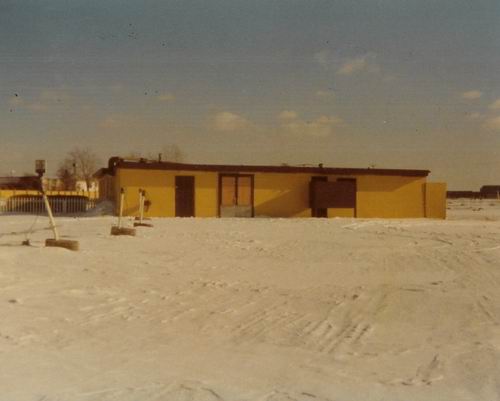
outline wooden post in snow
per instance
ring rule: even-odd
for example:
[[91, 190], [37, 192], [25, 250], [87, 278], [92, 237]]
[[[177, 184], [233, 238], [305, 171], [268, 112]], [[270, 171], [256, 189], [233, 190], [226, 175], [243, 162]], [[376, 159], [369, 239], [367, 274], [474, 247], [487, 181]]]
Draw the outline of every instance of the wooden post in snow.
[[[55, 222], [50, 204], [47, 196], [45, 192], [42, 187], [41, 189], [42, 195], [47, 213], [49, 218], [50, 224], [50, 226], [53, 232], [55, 241], [59, 240], [59, 235]], [[39, 184], [42, 186], [42, 183]]]
[[118, 223], [116, 226], [112, 226], [111, 229], [111, 235], [125, 235], [134, 236], [136, 235], [136, 231], [134, 228], [122, 227], [123, 205], [124, 206], [125, 191], [123, 187], [120, 190], [120, 201], [119, 210]]
[[48, 197], [44, 189], [43, 184], [42, 178], [45, 171], [45, 160], [36, 160], [36, 171], [39, 177], [39, 191], [42, 195], [45, 206], [50, 222], [50, 226], [52, 230], [54, 235], [54, 239], [46, 239], [45, 244], [48, 247], [59, 247], [64, 248], [75, 251], [79, 250], [79, 242], [72, 240], [64, 240], [59, 238], [59, 235]]
[[124, 190], [122, 187], [120, 190], [120, 200], [119, 211], [118, 224], [118, 228], [121, 228], [121, 224], [123, 212], [124, 198]]
[[140, 226], [145, 227], [152, 227], [152, 224], [146, 223], [143, 222], [144, 216], [144, 210], [146, 195], [146, 191], [142, 189], [139, 189], [139, 222], [134, 222], [134, 227]]

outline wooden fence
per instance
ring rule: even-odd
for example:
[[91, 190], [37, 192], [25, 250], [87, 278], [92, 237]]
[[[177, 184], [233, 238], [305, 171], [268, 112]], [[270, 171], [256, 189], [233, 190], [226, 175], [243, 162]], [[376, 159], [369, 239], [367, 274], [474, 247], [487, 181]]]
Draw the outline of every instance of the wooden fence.
[[[41, 195], [16, 195], [6, 198], [0, 198], [0, 213], [45, 214], [46, 212], [45, 204]], [[67, 214], [71, 214], [84, 213], [94, 208], [98, 200], [96, 199], [90, 199], [85, 196], [49, 196], [49, 203], [54, 214], [62, 215]]]

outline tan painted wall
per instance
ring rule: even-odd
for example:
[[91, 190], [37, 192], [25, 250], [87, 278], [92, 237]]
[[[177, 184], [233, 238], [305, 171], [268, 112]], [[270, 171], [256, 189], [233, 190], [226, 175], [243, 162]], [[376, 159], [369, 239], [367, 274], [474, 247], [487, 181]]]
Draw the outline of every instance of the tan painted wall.
[[426, 183], [424, 189], [425, 187], [425, 216], [429, 218], [446, 219], [446, 183]]
[[[212, 172], [170, 171], [165, 170], [117, 169], [117, 199], [119, 199], [119, 188], [122, 186], [126, 188], [124, 207], [124, 215], [137, 215], [139, 210], [138, 199], [138, 188], [146, 189], [146, 198], [152, 202], [146, 216], [175, 217], [175, 175], [189, 175], [195, 177], [195, 216], [200, 217], [215, 217], [218, 213], [218, 173]], [[425, 217], [425, 177], [380, 176], [372, 175], [348, 176], [338, 176], [330, 175], [327, 179], [332, 180], [342, 177], [357, 178], [357, 209], [328, 209], [328, 217], [355, 217], [369, 218], [373, 217], [390, 218]], [[314, 174], [254, 173], [254, 196], [255, 216], [286, 217], [311, 217], [309, 205], [309, 182]], [[437, 198], [432, 210], [437, 210], [441, 200]]]

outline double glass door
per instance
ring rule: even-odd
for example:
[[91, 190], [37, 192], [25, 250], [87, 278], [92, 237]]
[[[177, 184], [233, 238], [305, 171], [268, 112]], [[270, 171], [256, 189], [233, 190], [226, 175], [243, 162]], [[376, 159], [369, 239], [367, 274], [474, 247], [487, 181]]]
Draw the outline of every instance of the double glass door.
[[254, 179], [253, 175], [227, 174], [221, 174], [219, 178], [220, 194], [220, 202], [219, 209], [221, 217], [253, 217], [254, 212], [253, 207], [253, 183]]

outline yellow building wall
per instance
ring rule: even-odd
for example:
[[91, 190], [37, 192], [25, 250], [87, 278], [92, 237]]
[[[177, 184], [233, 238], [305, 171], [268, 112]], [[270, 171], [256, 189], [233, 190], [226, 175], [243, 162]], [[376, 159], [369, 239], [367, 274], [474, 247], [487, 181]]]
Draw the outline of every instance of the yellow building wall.
[[[218, 172], [202, 172], [132, 169], [116, 169], [116, 195], [119, 200], [119, 187], [125, 187], [124, 215], [138, 216], [139, 210], [139, 189], [146, 189], [146, 198], [152, 202], [145, 214], [151, 216], [175, 217], [175, 175], [195, 176], [195, 217], [214, 217], [218, 215]], [[356, 176], [340, 175], [328, 175], [328, 180], [333, 181], [339, 178], [357, 178], [357, 210], [340, 208], [328, 209], [328, 217], [395, 218], [426, 217], [425, 203], [426, 195], [425, 187], [426, 177], [416, 177], [363, 175]], [[311, 211], [309, 207], [309, 185], [311, 177], [319, 174], [254, 173], [254, 208], [255, 216], [284, 217], [311, 217]], [[430, 202], [439, 204], [433, 188], [429, 192]], [[433, 214], [437, 207], [432, 206]], [[117, 201], [117, 213], [119, 205]]]
[[[218, 215], [218, 194], [217, 190], [218, 184], [218, 174], [213, 172], [202, 172], [132, 169], [117, 169], [116, 175], [117, 179], [116, 193], [117, 199], [120, 199], [119, 191], [122, 186], [125, 190], [124, 203], [124, 215], [139, 216], [139, 189], [144, 189], [146, 192], [146, 200], [150, 200], [151, 204], [145, 212], [145, 216], [175, 217], [175, 176], [195, 176], [195, 216], [200, 217], [213, 217]], [[116, 204], [117, 214], [119, 209], [119, 201]]]
[[425, 187], [425, 216], [429, 218], [446, 219], [446, 183], [426, 183], [424, 189]]
[[424, 186], [426, 177], [381, 176], [369, 175], [357, 176], [357, 207], [356, 216], [362, 218], [412, 218], [425, 217], [424, 196]]
[[254, 204], [255, 216], [284, 217], [311, 217], [311, 211], [309, 208], [309, 183], [311, 179], [311, 174], [294, 174], [272, 173], [254, 173]]
[[355, 209], [353, 208], [331, 208], [327, 209], [327, 215], [329, 218], [336, 217], [351, 217], [349, 218], [355, 217]]
[[[368, 175], [350, 176], [346, 175], [327, 175], [329, 181], [334, 181], [338, 178], [355, 178], [357, 182], [357, 209], [345, 208], [328, 208], [328, 217], [379, 217], [384, 218], [425, 217], [424, 204], [424, 189], [425, 177], [384, 176]], [[256, 173], [255, 178], [255, 191], [254, 195], [255, 215], [259, 215], [275, 217], [311, 217], [311, 211], [309, 204], [309, 183], [313, 174]]]

